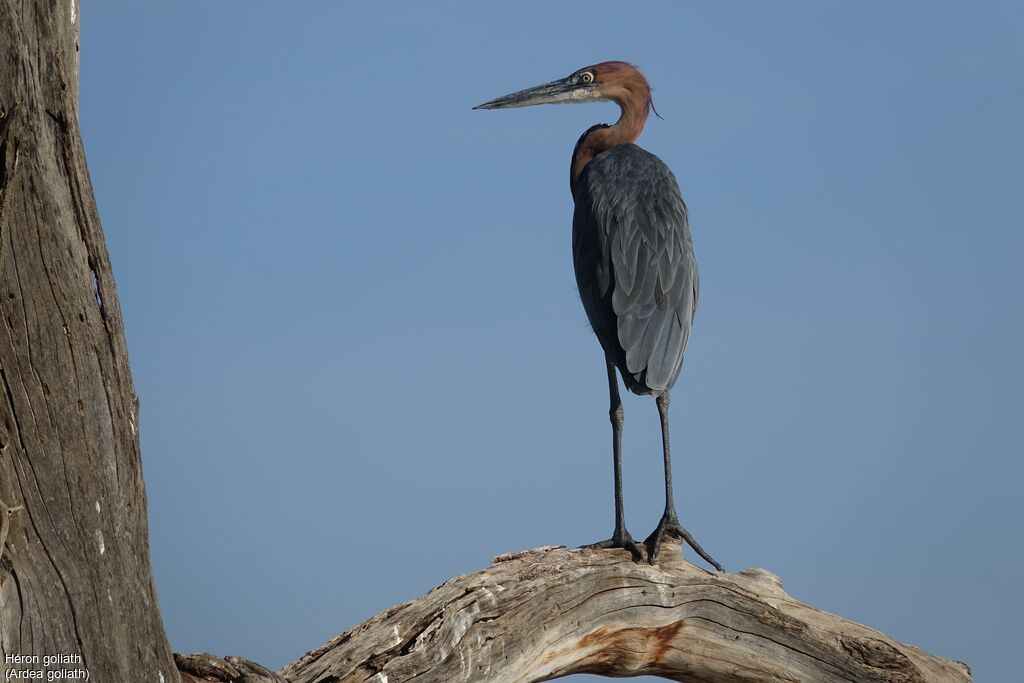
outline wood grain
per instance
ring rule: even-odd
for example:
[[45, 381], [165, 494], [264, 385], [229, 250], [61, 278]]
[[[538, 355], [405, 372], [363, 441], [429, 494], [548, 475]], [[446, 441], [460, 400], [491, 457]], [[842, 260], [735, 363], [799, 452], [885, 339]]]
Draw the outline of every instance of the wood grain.
[[418, 600], [395, 606], [312, 651], [280, 672], [292, 683], [378, 683], [464, 681], [533, 682], [586, 672], [620, 677], [647, 674], [681, 681], [714, 683], [748, 681], [962, 682], [972, 680], [967, 665], [936, 657], [866, 627], [800, 603], [786, 594], [778, 577], [757, 568], [734, 574], [713, 574], [683, 561], [677, 545], [665, 547], [664, 561], [657, 566], [634, 562], [626, 551], [548, 548], [499, 556], [489, 569], [451, 579]]

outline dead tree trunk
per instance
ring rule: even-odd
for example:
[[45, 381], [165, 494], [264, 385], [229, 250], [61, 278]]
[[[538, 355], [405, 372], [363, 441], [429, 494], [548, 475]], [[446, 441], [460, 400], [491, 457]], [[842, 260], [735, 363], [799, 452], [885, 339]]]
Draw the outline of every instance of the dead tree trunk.
[[[92, 681], [177, 681], [178, 677], [158, 611], [149, 557], [146, 502], [140, 465], [136, 399], [128, 363], [119, 304], [86, 165], [78, 123], [78, 0], [0, 0], [0, 385], [0, 501], [7, 505], [0, 509], [0, 659], [8, 670], [55, 670], [88, 670]], [[44, 656], [67, 655], [64, 660], [46, 668]], [[22, 663], [8, 663], [6, 655], [21, 655]]]

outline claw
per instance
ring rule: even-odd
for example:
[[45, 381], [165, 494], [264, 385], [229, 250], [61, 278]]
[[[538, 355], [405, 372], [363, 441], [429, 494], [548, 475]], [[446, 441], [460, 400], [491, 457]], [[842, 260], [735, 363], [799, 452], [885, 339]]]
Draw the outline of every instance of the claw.
[[660, 552], [662, 542], [665, 535], [670, 535], [686, 542], [700, 557], [713, 566], [720, 572], [724, 571], [721, 565], [716, 561], [698, 544], [690, 533], [680, 525], [675, 515], [665, 514], [655, 530], [644, 542], [648, 550], [648, 560], [650, 564], [654, 565]]
[[634, 561], [638, 561], [642, 559], [641, 544], [636, 543], [627, 531], [618, 531], [608, 540], [582, 546], [583, 548], [600, 549], [611, 549], [615, 548], [624, 549], [630, 552]]

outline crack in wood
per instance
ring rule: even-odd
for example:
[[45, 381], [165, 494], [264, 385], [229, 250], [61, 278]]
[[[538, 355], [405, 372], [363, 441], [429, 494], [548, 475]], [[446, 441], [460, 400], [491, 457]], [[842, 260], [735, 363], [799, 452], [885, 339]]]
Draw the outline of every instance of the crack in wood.
[[26, 451], [25, 443], [22, 434], [22, 428], [16, 412], [14, 400], [10, 384], [7, 377], [6, 370], [0, 367], [0, 381], [2, 381], [9, 411], [15, 432], [22, 452]]
[[4, 549], [7, 537], [9, 533], [11, 524], [11, 516], [16, 512], [24, 510], [24, 505], [9, 506], [0, 499], [0, 560], [2, 560], [4, 555]]

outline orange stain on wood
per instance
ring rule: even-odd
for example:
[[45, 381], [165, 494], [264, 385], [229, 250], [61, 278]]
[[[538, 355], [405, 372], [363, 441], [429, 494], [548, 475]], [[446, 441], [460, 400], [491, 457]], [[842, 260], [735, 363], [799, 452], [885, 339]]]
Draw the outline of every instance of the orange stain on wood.
[[683, 621], [679, 621], [672, 624], [649, 630], [649, 635], [655, 642], [652, 651], [654, 662], [660, 662], [669, 649], [671, 649], [673, 642], [685, 625]]
[[603, 626], [585, 635], [574, 646], [549, 652], [543, 663], [548, 664], [571, 653], [577, 653], [581, 658], [575, 661], [574, 671], [599, 670], [603, 672], [615, 672], [621, 675], [629, 675], [661, 662], [686, 624], [683, 620], [655, 628], [622, 627], [618, 628]]

